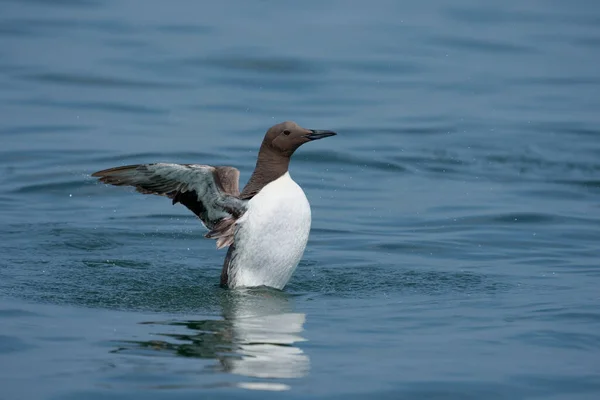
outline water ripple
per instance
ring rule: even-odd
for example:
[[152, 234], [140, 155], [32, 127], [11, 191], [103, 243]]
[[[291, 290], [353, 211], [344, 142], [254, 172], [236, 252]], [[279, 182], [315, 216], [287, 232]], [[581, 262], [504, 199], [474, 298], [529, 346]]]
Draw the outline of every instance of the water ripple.
[[324, 151], [306, 151], [299, 157], [304, 164], [306, 162], [312, 165], [318, 164], [335, 165], [371, 168], [377, 170], [393, 172], [406, 172], [407, 169], [391, 160], [389, 162], [385, 160], [379, 160], [365, 157], [363, 158], [346, 153], [342, 153], [333, 151]]
[[61, 132], [78, 132], [85, 131], [92, 128], [80, 125], [43, 125], [29, 124], [22, 126], [13, 126], [5, 127], [0, 129], [0, 135], [12, 135], [35, 134], [41, 134]]
[[116, 101], [112, 102], [97, 102], [87, 101], [67, 102], [45, 99], [32, 99], [28, 100], [13, 102], [19, 104], [57, 108], [62, 108], [70, 110], [93, 110], [104, 111], [110, 113], [126, 113], [146, 115], [155, 115], [168, 114], [167, 110], [154, 107], [144, 106], [137, 104], [130, 104]]
[[90, 181], [78, 180], [69, 180], [71, 181], [66, 181], [47, 183], [27, 185], [22, 186], [12, 191], [12, 193], [19, 194], [41, 194], [54, 195], [58, 194], [62, 195], [67, 194], [75, 190], [79, 190], [92, 184]]
[[[317, 293], [334, 296], [365, 297], [377, 296], [381, 293], [394, 293], [438, 295], [452, 293], [492, 293], [509, 291], [514, 286], [499, 277], [489, 276], [466, 272], [447, 272], [399, 269], [375, 265], [364, 265], [352, 267], [348, 266], [342, 268], [320, 268], [317, 280], [306, 279], [302, 282], [292, 281], [289, 288], [294, 293]], [[363, 274], [363, 270], [369, 270], [368, 275]], [[369, 287], [369, 291], [363, 291], [365, 287]]]
[[452, 37], [446, 36], [441, 37], [432, 37], [430, 40], [432, 44], [442, 46], [451, 49], [463, 49], [469, 51], [476, 51], [486, 53], [491, 53], [495, 54], [500, 53], [504, 53], [514, 55], [523, 54], [530, 55], [538, 51], [533, 47], [514, 43], [504, 42], [488, 39], [480, 39], [472, 37], [460, 37], [456, 36]]
[[243, 57], [231, 56], [222, 56], [202, 58], [193, 58], [182, 61], [186, 64], [193, 65], [205, 65], [220, 69], [227, 69], [241, 71], [260, 72], [258, 73], [271, 75], [286, 74], [294, 75], [303, 74], [311, 74], [319, 72], [323, 72], [321, 68], [318, 68], [316, 63], [309, 62], [305, 59], [297, 58], [288, 58], [273, 56], [258, 57], [253, 55], [248, 55]]
[[66, 73], [46, 73], [40, 73], [24, 75], [19, 76], [22, 79], [54, 84], [59, 86], [66, 85], [72, 85], [88, 87], [112, 88], [127, 89], [160, 89], [164, 90], [171, 89], [179, 89], [187, 87], [184, 84], [172, 82], [167, 83], [163, 82], [138, 80], [88, 74]]

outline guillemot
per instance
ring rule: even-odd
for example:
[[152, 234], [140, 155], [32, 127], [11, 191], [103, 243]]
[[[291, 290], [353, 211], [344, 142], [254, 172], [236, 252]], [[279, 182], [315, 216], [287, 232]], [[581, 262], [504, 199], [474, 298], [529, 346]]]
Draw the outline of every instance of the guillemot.
[[282, 290], [291, 277], [302, 257], [308, 240], [311, 223], [311, 208], [303, 190], [290, 176], [288, 169], [292, 154], [304, 143], [336, 135], [334, 131], [305, 129], [290, 120], [268, 128], [260, 147], [255, 168], [248, 182], [240, 193], [239, 188], [239, 169], [229, 166], [216, 166], [193, 164], [158, 163], [129, 165], [106, 169], [92, 174], [104, 183], [119, 186], [134, 186], [139, 193], [168, 196], [173, 204], [180, 203], [196, 214], [209, 231], [204, 237], [215, 239], [217, 249], [228, 247], [220, 279], [221, 286], [231, 288], [266, 286]]

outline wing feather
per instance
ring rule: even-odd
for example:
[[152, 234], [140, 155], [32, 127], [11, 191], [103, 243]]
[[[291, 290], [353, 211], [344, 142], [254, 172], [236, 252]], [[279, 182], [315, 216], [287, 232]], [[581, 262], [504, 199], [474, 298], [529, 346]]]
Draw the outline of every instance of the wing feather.
[[234, 225], [236, 221], [246, 210], [246, 201], [239, 199], [239, 171], [234, 167], [186, 164], [154, 163], [122, 166], [96, 172], [91, 175], [98, 178], [101, 182], [117, 186], [131, 186], [141, 193], [167, 196], [172, 199], [173, 204], [181, 203], [197, 215], [210, 231], [206, 236], [217, 240], [217, 248], [228, 246], [233, 242]]

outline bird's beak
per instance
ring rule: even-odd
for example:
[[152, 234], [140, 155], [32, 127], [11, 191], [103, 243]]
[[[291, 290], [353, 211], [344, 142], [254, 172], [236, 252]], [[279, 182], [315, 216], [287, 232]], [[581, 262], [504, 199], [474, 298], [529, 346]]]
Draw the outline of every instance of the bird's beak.
[[328, 130], [308, 130], [311, 132], [303, 137], [308, 138], [310, 141], [324, 138], [336, 135], [338, 133]]

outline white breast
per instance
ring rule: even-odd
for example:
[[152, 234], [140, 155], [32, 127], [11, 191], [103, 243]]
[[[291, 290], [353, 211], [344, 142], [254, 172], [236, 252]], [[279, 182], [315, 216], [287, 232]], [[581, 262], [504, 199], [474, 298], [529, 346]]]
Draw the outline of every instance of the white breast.
[[247, 211], [238, 222], [239, 227], [235, 236], [235, 251], [229, 270], [229, 288], [250, 287], [263, 285], [281, 289], [287, 284], [303, 255], [309, 235], [311, 223], [311, 212], [309, 203], [301, 187], [287, 173], [281, 177], [265, 186], [260, 192], [249, 201]]

